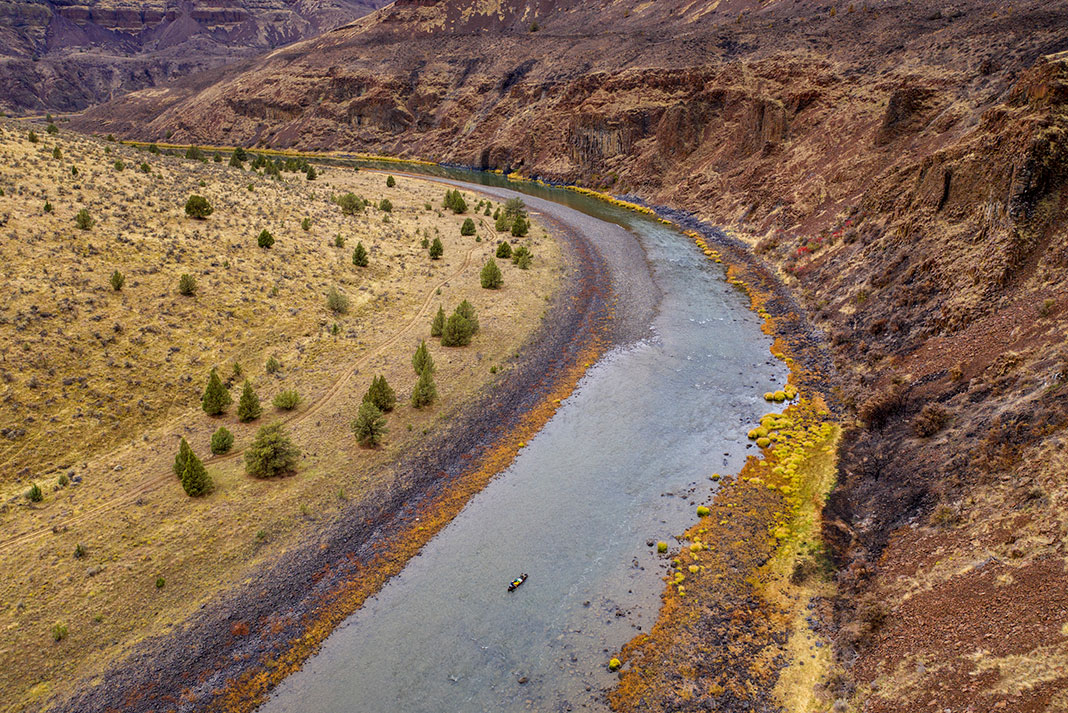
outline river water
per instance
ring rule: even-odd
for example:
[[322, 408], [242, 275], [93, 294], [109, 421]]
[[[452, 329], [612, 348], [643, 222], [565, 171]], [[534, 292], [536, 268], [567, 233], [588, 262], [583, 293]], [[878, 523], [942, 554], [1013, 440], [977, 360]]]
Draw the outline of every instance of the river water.
[[[536, 211], [543, 199], [572, 207], [554, 206], [553, 215], [605, 240], [626, 226], [646, 253], [652, 280], [662, 295], [644, 339], [614, 349], [592, 367], [547, 425], [523, 448], [511, 467], [500, 474], [392, 580], [328, 638], [319, 653], [276, 688], [261, 713], [487, 713], [505, 710], [604, 711], [603, 693], [616, 680], [605, 664], [632, 637], [653, 627], [659, 609], [664, 565], [648, 542], [669, 539], [695, 522], [695, 508], [714, 494], [713, 472], [737, 473], [751, 449], [744, 434], [769, 407], [761, 394], [785, 382], [786, 368], [769, 355], [770, 342], [743, 296], [726, 283], [722, 268], [708, 261], [684, 235], [656, 221], [561, 190], [519, 185], [514, 187], [538, 194], [527, 202]], [[508, 594], [506, 584], [522, 572], [530, 574], [526, 584]]]

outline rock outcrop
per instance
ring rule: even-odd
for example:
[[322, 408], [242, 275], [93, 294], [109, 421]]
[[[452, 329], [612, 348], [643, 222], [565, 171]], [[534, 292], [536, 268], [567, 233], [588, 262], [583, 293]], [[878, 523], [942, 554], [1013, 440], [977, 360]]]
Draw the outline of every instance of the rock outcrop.
[[117, 0], [5, 0], [0, 3], [0, 108], [7, 112], [75, 111], [117, 97], [128, 91], [146, 88], [310, 37], [357, 18], [384, 4], [384, 0], [155, 0], [145, 3]]

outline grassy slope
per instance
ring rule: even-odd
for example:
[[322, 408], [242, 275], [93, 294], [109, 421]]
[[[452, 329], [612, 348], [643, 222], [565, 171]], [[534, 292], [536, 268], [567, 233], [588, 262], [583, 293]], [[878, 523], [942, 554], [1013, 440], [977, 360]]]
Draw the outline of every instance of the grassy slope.
[[[2, 594], [0, 658], [22, 662], [0, 674], [0, 697], [16, 710], [99, 670], [138, 638], [168, 630], [220, 588], [250, 575], [257, 565], [351, 501], [388, 485], [388, 475], [371, 473], [409, 447], [491, 377], [491, 364], [504, 367], [538, 321], [562, 269], [558, 248], [536, 223], [527, 242], [537, 257], [529, 272], [502, 263], [506, 286], [496, 293], [480, 289], [477, 273], [497, 241], [489, 218], [478, 220], [480, 241], [458, 234], [463, 217], [440, 211], [442, 187], [403, 177], [389, 190], [382, 175], [329, 169], [313, 183], [296, 173], [279, 182], [220, 165], [159, 156], [66, 133], [30, 144], [22, 127], [0, 125], [2, 239], [0, 257], [8, 290], [0, 307], [0, 367], [3, 377], [0, 422], [26, 433], [0, 441], [5, 502], [0, 506]], [[283, 417], [304, 455], [297, 477], [268, 482], [247, 479], [238, 456], [207, 462], [217, 490], [205, 499], [187, 499], [169, 471], [179, 434], [204, 458], [210, 433], [221, 424], [235, 433], [238, 453], [259, 425]], [[431, 340], [441, 401], [420, 413], [406, 404], [415, 379], [409, 359], [439, 303], [449, 309], [466, 297], [477, 307], [482, 331], [466, 349], [444, 349]], [[199, 396], [211, 365], [226, 375], [238, 361], [260, 395], [265, 415], [253, 424], [238, 424], [235, 403], [224, 417], [211, 419], [199, 409]], [[390, 418], [390, 437], [381, 451], [359, 450], [347, 426], [373, 373], [385, 373], [401, 404]], [[395, 207], [389, 219], [374, 207], [355, 217], [344, 216], [329, 196], [350, 190], [374, 200], [388, 196]], [[206, 222], [186, 219], [181, 206], [193, 191], [207, 195], [216, 210]], [[268, 402], [281, 389], [298, 389], [305, 401], [295, 413], [277, 414]], [[351, 298], [347, 315], [329, 312], [323, 294], [334, 285]], [[445, 258], [431, 262], [420, 245], [422, 234], [443, 239]], [[362, 270], [351, 265], [351, 251], [358, 239], [371, 251], [371, 266]], [[197, 297], [179, 296], [176, 283], [181, 273], [197, 276]], [[32, 505], [22, 494], [31, 478], [45, 489], [45, 501]], [[74, 214], [85, 206], [98, 222], [87, 232], [74, 227]], [[269, 251], [256, 247], [255, 236], [266, 227], [278, 240]], [[70, 471], [85, 477], [81, 486], [57, 487], [57, 477]], [[107, 280], [115, 268], [127, 276], [122, 292], [113, 292]], [[68, 626], [68, 638], [54, 644], [50, 630], [57, 621]], [[284, 366], [278, 375], [265, 374], [264, 363], [273, 354]], [[79, 542], [88, 549], [84, 559], [72, 556]], [[344, 249], [333, 246], [337, 233], [347, 238]], [[118, 157], [128, 165], [119, 173], [112, 164]], [[309, 232], [299, 226], [305, 216], [313, 221]], [[146, 160], [152, 173], [134, 170]], [[55, 212], [43, 213], [46, 198]]]

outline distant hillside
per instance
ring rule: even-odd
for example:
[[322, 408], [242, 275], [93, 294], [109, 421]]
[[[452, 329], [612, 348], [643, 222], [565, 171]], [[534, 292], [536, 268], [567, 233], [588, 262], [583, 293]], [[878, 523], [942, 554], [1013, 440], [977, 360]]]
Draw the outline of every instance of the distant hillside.
[[1, 0], [0, 5], [0, 109], [10, 113], [80, 110], [131, 91], [148, 87], [313, 36], [361, 16], [385, 4], [385, 0], [153, 0], [144, 3], [127, 0]]

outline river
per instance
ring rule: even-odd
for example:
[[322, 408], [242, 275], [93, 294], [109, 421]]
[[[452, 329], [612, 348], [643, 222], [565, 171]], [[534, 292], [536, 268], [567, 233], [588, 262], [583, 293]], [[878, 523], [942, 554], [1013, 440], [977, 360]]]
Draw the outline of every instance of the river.
[[[653, 544], [681, 532], [696, 519], [695, 508], [715, 494], [712, 473], [736, 473], [752, 449], [745, 433], [770, 408], [761, 395], [784, 384], [787, 368], [769, 355], [770, 338], [760, 332], [760, 319], [747, 309], [747, 299], [725, 281], [723, 268], [711, 262], [681, 233], [650, 218], [563, 190], [519, 183], [508, 187], [523, 191], [531, 211], [544, 212], [588, 236], [611, 263], [613, 247], [634, 239], [647, 257], [647, 273], [621, 282], [619, 311], [645, 300], [650, 317], [640, 339], [626, 340], [593, 365], [547, 425], [521, 451], [510, 468], [500, 474], [392, 580], [328, 638], [319, 652], [274, 690], [261, 713], [476, 713], [506, 710], [604, 711], [603, 693], [615, 680], [606, 663], [631, 637], [652, 627], [658, 614], [665, 570]], [[454, 172], [449, 177], [499, 184], [485, 189], [500, 199], [511, 194], [500, 177]], [[523, 572], [530, 578], [513, 593], [506, 592], [508, 582]]]

